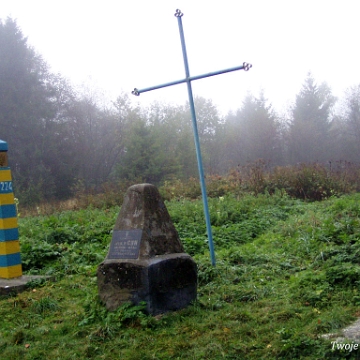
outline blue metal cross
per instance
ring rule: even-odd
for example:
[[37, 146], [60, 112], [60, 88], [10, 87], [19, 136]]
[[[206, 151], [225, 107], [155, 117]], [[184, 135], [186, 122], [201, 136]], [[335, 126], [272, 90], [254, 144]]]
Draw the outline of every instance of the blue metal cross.
[[175, 15], [178, 21], [183, 56], [185, 69], [185, 79], [175, 81], [151, 87], [140, 89], [135, 88], [131, 93], [138, 96], [142, 93], [161, 88], [183, 83], [187, 83], [188, 93], [194, 136], [198, 166], [199, 175], [202, 194], [204, 211], [206, 223], [211, 261], [213, 266], [215, 266], [216, 262], [213, 242], [211, 225], [207, 197], [206, 184], [204, 178], [204, 174], [201, 154], [198, 131], [196, 117], [195, 109], [192, 90], [191, 81], [238, 70], [243, 70], [248, 71], [253, 65], [244, 62], [241, 66], [230, 68], [201, 75], [191, 77], [190, 74], [186, 49], [182, 20], [183, 13], [177, 8]]

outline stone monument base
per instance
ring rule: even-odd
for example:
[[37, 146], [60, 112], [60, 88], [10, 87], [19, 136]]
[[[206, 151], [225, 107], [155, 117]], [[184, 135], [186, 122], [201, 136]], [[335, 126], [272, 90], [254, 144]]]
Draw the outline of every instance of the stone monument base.
[[147, 302], [147, 313], [155, 315], [184, 308], [192, 301], [196, 299], [197, 293], [197, 265], [187, 253], [172, 253], [174, 254], [159, 255], [152, 258], [136, 260], [128, 259], [105, 259], [99, 266], [97, 272], [97, 279], [100, 299], [106, 306], [108, 310], [114, 310], [127, 301], [137, 305], [142, 301]]

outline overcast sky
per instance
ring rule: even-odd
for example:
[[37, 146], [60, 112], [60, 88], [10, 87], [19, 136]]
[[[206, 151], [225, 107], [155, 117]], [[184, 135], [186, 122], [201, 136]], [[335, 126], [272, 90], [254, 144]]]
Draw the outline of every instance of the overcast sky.
[[[326, 81], [332, 89], [335, 96], [341, 97], [348, 86], [360, 84], [359, 16], [360, 0], [224, 0], [220, 1], [184, 0], [139, 0], [135, 1], [113, 0], [0, 0], [0, 19], [6, 19], [7, 15], [15, 19], [30, 43], [50, 66], [53, 72], [59, 72], [75, 85], [91, 80], [92, 84], [104, 90], [112, 99], [123, 92], [130, 92], [135, 87], [142, 88], [184, 78], [184, 70], [178, 26], [174, 13], [178, 7], [184, 13], [182, 17], [191, 76], [240, 65], [244, 62], [252, 63], [253, 67], [249, 72], [239, 71], [192, 82], [194, 95], [211, 98], [222, 112], [239, 108], [248, 90], [257, 96], [261, 88], [276, 110], [280, 111], [293, 102], [308, 72], [312, 72], [318, 83]], [[186, 84], [145, 93], [135, 100], [144, 105], [156, 100], [183, 104], [187, 99]]]

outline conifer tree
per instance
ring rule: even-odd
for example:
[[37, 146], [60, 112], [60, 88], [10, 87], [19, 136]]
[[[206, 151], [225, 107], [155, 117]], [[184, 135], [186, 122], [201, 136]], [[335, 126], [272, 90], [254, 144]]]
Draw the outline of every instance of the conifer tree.
[[292, 120], [289, 131], [289, 141], [288, 145], [290, 158], [291, 163], [306, 162], [325, 162], [329, 161], [330, 140], [329, 135], [331, 124], [331, 110], [335, 100], [331, 93], [331, 89], [324, 83], [318, 86], [310, 72], [307, 76], [300, 92], [296, 97], [295, 105], [292, 110]]

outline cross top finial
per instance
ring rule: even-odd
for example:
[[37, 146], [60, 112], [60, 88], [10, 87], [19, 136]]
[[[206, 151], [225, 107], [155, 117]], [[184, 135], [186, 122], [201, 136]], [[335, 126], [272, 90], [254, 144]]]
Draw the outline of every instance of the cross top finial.
[[176, 9], [176, 11], [174, 15], [176, 17], [182, 17], [183, 15], [183, 14], [180, 9]]

